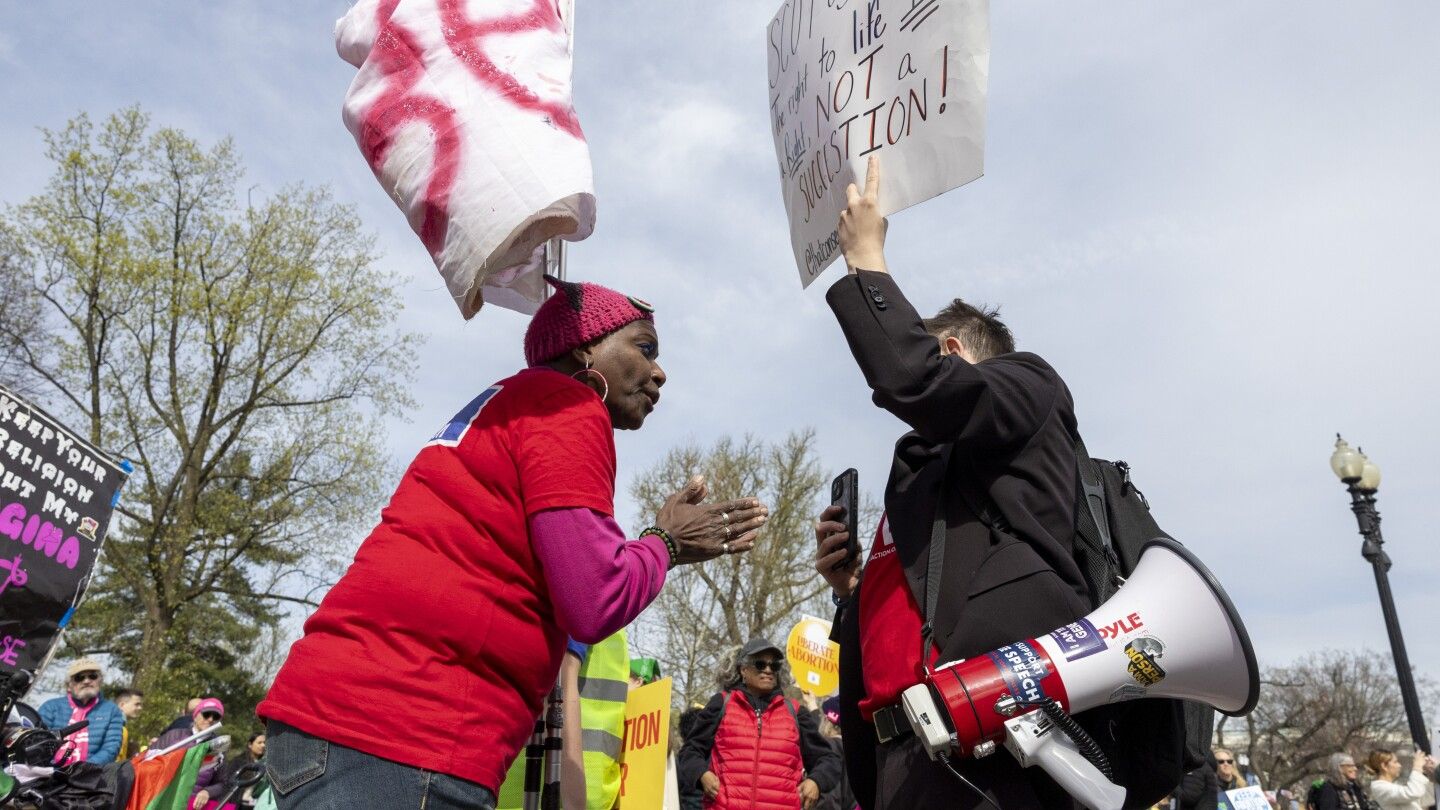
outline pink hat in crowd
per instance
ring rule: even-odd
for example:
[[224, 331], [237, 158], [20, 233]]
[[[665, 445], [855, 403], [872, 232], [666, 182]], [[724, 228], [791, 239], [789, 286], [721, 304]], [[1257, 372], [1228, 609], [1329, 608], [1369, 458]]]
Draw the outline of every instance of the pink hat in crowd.
[[201, 699], [191, 716], [197, 717], [206, 711], [218, 713], [222, 718], [225, 712], [223, 704], [219, 699], [212, 697]]
[[546, 275], [545, 279], [557, 290], [541, 306], [534, 316], [525, 335], [524, 347], [527, 366], [536, 366], [559, 357], [569, 351], [617, 330], [637, 320], [653, 320], [653, 307], [645, 302], [594, 283], [571, 283]]

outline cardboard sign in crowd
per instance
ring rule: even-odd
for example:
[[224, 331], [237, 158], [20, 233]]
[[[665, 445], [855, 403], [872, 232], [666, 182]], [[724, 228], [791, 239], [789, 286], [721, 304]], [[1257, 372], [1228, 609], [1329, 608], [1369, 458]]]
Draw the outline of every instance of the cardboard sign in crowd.
[[7, 677], [18, 669], [37, 670], [69, 621], [88, 583], [129, 467], [98, 449], [34, 405], [0, 385], [0, 677]]
[[672, 692], [672, 678], [665, 678], [629, 691], [627, 698], [621, 762], [622, 777], [619, 801], [623, 808], [660, 808], [664, 806], [670, 723], [670, 707]]
[[786, 643], [786, 656], [797, 684], [802, 691], [821, 697], [827, 696], [837, 691], [839, 678], [839, 645], [829, 638], [831, 631], [831, 622], [807, 615], [792, 628]]
[[863, 186], [868, 156], [878, 153], [884, 174], [879, 203], [886, 216], [974, 180], [982, 175], [989, 53], [989, 0], [785, 0], [766, 30], [770, 119], [794, 253], [802, 284], [807, 287], [839, 254], [837, 225], [849, 182]]

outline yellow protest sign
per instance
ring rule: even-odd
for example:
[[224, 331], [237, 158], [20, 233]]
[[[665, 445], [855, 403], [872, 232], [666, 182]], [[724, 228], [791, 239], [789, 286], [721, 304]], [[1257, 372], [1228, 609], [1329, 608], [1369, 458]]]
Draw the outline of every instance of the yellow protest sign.
[[620, 792], [620, 807], [635, 810], [663, 807], [667, 756], [669, 748], [670, 710], [672, 679], [664, 678], [628, 692], [625, 711], [624, 742], [621, 757], [622, 776]]
[[801, 690], [817, 696], [829, 696], [838, 688], [839, 646], [829, 638], [831, 631], [831, 622], [807, 615], [791, 629], [786, 645], [786, 655], [798, 686]]

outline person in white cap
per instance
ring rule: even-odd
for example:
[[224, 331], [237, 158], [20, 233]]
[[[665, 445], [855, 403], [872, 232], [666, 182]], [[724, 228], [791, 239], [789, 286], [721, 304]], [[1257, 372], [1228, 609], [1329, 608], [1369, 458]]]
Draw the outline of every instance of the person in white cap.
[[100, 664], [93, 659], [85, 657], [72, 662], [67, 671], [66, 695], [49, 700], [40, 707], [39, 712], [42, 720], [48, 728], [57, 729], [85, 719], [89, 725], [67, 737], [68, 751], [61, 764], [80, 761], [93, 762], [113, 762], [118, 755], [122, 741], [125, 718], [117, 706], [102, 696], [103, 676]]

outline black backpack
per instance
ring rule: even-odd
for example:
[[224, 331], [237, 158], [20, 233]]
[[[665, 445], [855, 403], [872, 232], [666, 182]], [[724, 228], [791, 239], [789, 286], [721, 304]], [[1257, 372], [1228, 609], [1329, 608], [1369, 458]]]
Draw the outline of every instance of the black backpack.
[[[1080, 713], [1077, 718], [1105, 750], [1114, 768], [1117, 783], [1127, 787], [1126, 807], [1149, 807], [1174, 790], [1187, 772], [1201, 766], [1209, 753], [1214, 723], [1214, 709], [1202, 703], [1164, 698], [1149, 698], [1113, 704]], [[1153, 519], [1147, 500], [1131, 480], [1129, 466], [1124, 462], [1091, 458], [1082, 440], [1076, 438], [1075, 451], [1080, 484], [1077, 494], [1074, 556], [1089, 586], [1092, 610], [1111, 597], [1136, 566], [1144, 546], [1153, 539], [1170, 536]]]

